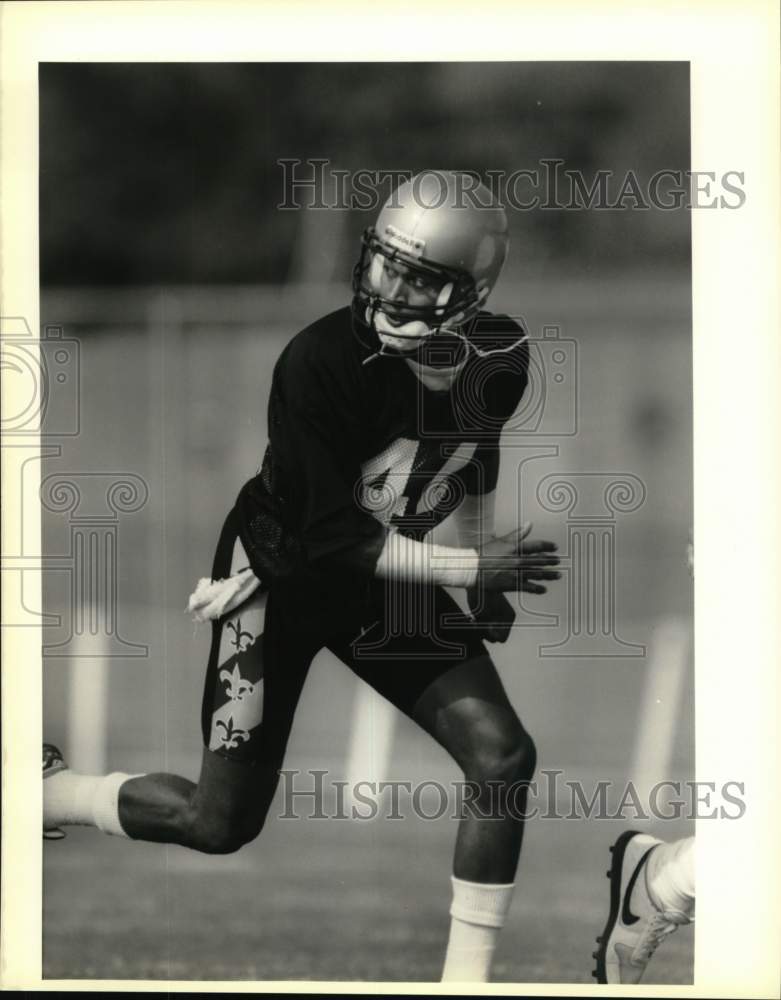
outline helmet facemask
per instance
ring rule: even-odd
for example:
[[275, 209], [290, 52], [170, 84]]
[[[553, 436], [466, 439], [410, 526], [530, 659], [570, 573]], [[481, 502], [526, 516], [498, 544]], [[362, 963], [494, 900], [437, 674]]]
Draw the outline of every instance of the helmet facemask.
[[[474, 186], [474, 177], [463, 172], [430, 170], [404, 181], [383, 204], [374, 227], [364, 231], [360, 258], [353, 274], [353, 326], [358, 339], [373, 351], [372, 357], [387, 356], [407, 359], [413, 366], [452, 372], [461, 369], [472, 348], [480, 352], [471, 341], [479, 313], [499, 276], [508, 250], [508, 223], [503, 209], [484, 185]], [[478, 200], [463, 197], [466, 191], [479, 195]]]
[[415, 254], [390, 245], [379, 238], [373, 228], [363, 234], [361, 254], [353, 273], [353, 311], [355, 320], [369, 330], [372, 347], [378, 355], [410, 358], [434, 367], [451, 367], [455, 362], [445, 358], [465, 352], [464, 329], [470, 327], [487, 295], [488, 289], [479, 292], [472, 277], [467, 272], [435, 263]]

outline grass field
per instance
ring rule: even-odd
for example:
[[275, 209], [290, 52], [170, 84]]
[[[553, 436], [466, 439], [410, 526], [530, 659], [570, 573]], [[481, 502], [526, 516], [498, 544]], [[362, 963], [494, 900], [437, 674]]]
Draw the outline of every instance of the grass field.
[[[436, 981], [440, 975], [448, 924], [450, 858], [455, 825], [452, 820], [296, 821], [273, 819], [259, 839], [235, 855], [210, 859], [182, 849], [112, 839], [90, 830], [71, 829], [66, 840], [45, 845], [44, 977], [116, 979]], [[541, 820], [529, 824], [514, 902], [497, 955], [493, 977], [497, 982], [589, 983], [593, 961], [590, 956], [606, 915], [608, 845], [626, 826], [616, 822]], [[692, 982], [693, 930], [684, 927], [662, 946], [647, 976], [648, 982], [676, 984]]]
[[[43, 315], [81, 342], [81, 430], [45, 472], [127, 471], [142, 476], [149, 488], [148, 504], [119, 524], [119, 630], [124, 639], [148, 646], [148, 656], [113, 660], [109, 667], [108, 766], [123, 771], [172, 770], [191, 776], [199, 753], [198, 718], [206, 640], [181, 612], [195, 580], [207, 572], [217, 529], [239, 486], [252, 472], [265, 440], [265, 404], [273, 362], [294, 327], [251, 324], [253, 309], [275, 305], [269, 295], [240, 308], [230, 289], [215, 297], [195, 290], [182, 306], [170, 294], [161, 308], [134, 293], [119, 299], [90, 295], [50, 296]], [[48, 979], [437, 981], [446, 942], [454, 821], [270, 821], [259, 840], [228, 858], [203, 857], [183, 849], [131, 842], [72, 827], [63, 842], [44, 844], [43, 969]], [[522, 503], [539, 530], [564, 543], [565, 520], [535, 508], [534, 485], [547, 472], [596, 470], [637, 475], [648, 489], [644, 507], [617, 522], [617, 624], [622, 639], [651, 646], [658, 623], [671, 614], [690, 621], [692, 588], [684, 557], [691, 515], [689, 290], [685, 283], [639, 280], [567, 285], [549, 275], [547, 285], [529, 283], [528, 318], [535, 337], [545, 323], [561, 323], [562, 335], [577, 341], [578, 431], [574, 437], [524, 439], [524, 448], [555, 445], [557, 454], [531, 463]], [[569, 772], [626, 781], [643, 689], [645, 658], [586, 659], [538, 658], [537, 644], [561, 640], [567, 612], [564, 587], [533, 607], [560, 616], [557, 622], [521, 628], [496, 653], [496, 667], [540, 750], [540, 767], [563, 767]], [[608, 845], [633, 822], [540, 820], [528, 826], [513, 908], [497, 956], [494, 977], [499, 982], [591, 983], [593, 943], [606, 918]], [[303, 768], [331, 766], [342, 777], [355, 679], [335, 663], [326, 663], [308, 679], [292, 737], [290, 759]], [[44, 660], [44, 732], [68, 753], [68, 658]], [[441, 752], [405, 723], [397, 733], [392, 777], [437, 777], [445, 766]], [[693, 932], [686, 927], [664, 945], [647, 978], [658, 983], [691, 983]], [[693, 714], [689, 676], [682, 706], [659, 706], [659, 713], [677, 711], [671, 777], [693, 775]], [[518, 472], [509, 449], [503, 461], [499, 523], [516, 524]], [[69, 521], [57, 512], [43, 522], [47, 552], [67, 550]], [[65, 574], [50, 573], [45, 584], [45, 610], [61, 612], [69, 606]], [[669, 822], [649, 830], [667, 838], [692, 833], [690, 825]], [[51, 627], [45, 642], [61, 641], [70, 625], [65, 615], [61, 629]], [[114, 309], [113, 324], [101, 326], [101, 317]]]

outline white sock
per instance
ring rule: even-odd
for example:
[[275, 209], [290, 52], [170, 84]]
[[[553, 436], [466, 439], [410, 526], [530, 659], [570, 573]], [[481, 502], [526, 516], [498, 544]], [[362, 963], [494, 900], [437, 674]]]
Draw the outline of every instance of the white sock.
[[130, 778], [141, 776], [117, 772], [104, 776], [79, 775], [65, 769], [48, 777], [43, 781], [43, 820], [45, 829], [66, 825], [92, 825], [106, 833], [118, 836], [127, 836], [120, 823], [118, 811], [118, 796], [121, 785]]
[[660, 910], [675, 911], [693, 920], [695, 896], [695, 856], [694, 849], [695, 839], [693, 836], [670, 843], [664, 843], [654, 848], [648, 858], [646, 869], [646, 884], [652, 901]]
[[499, 933], [505, 921], [515, 884], [496, 885], [470, 882], [452, 877], [453, 899], [450, 911], [452, 919], [442, 981], [487, 982], [489, 978], [490, 968]]

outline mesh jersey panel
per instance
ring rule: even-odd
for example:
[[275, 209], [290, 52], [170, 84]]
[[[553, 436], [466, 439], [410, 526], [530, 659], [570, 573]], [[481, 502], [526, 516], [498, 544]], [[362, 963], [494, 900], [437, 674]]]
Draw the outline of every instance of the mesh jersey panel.
[[283, 526], [282, 511], [285, 501], [276, 488], [271, 447], [267, 446], [261, 467], [257, 475], [243, 486], [236, 501], [240, 537], [254, 571], [267, 586], [273, 577], [287, 576], [291, 573], [300, 554], [300, 547], [294, 534], [286, 531]]

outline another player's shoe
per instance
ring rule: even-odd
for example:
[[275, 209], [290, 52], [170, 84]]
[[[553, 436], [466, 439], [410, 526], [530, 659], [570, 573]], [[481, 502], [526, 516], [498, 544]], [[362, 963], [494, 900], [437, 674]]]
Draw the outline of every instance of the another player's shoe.
[[600, 984], [635, 984], [640, 981], [651, 958], [659, 944], [682, 924], [690, 922], [688, 916], [678, 911], [662, 911], [655, 906], [649, 895], [646, 880], [646, 865], [650, 852], [662, 842], [648, 835], [632, 831], [622, 834], [611, 848], [612, 862], [607, 875], [610, 880], [610, 911], [603, 933], [597, 940], [599, 948], [592, 954], [598, 965], [592, 974]]
[[[44, 743], [42, 757], [43, 779], [46, 779], [61, 771], [67, 770], [67, 765], [60, 750], [52, 744]], [[43, 835], [44, 839], [58, 840], [65, 837], [65, 832], [57, 826], [43, 829]]]

